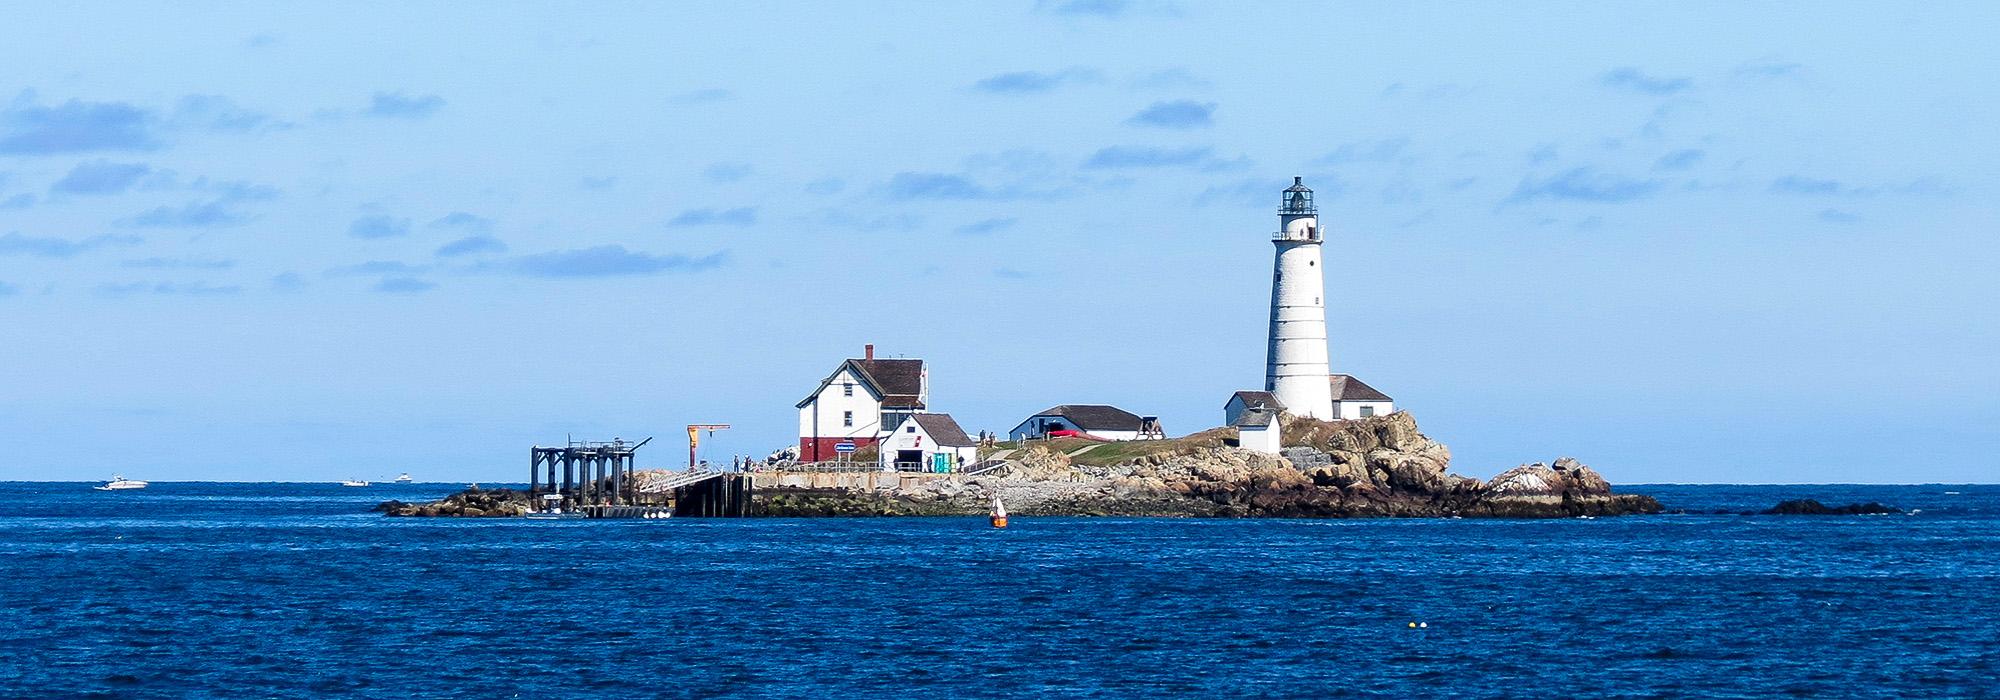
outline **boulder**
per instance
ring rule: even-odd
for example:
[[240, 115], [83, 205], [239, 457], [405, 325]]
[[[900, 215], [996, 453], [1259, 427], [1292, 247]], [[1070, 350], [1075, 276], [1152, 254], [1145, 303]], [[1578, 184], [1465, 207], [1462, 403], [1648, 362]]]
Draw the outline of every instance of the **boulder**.
[[1611, 492], [1608, 482], [1592, 469], [1569, 457], [1562, 457], [1552, 465], [1540, 463], [1519, 466], [1502, 473], [1488, 482], [1486, 488], [1495, 497], [1578, 496], [1608, 496]]

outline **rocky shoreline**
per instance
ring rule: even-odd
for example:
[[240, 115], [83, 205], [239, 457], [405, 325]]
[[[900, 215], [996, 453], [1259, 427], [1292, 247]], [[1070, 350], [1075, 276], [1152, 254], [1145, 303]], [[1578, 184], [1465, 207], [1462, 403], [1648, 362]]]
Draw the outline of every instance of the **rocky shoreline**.
[[912, 488], [877, 491], [790, 489], [759, 489], [752, 507], [758, 515], [802, 517], [924, 515], [975, 515], [985, 513], [996, 494], [1018, 515], [1343, 518], [1348, 517], [1462, 517], [1547, 518], [1659, 513], [1663, 508], [1650, 496], [1615, 493], [1598, 473], [1570, 458], [1515, 467], [1487, 482], [1448, 473], [1449, 449], [1422, 434], [1408, 412], [1336, 423], [1289, 418], [1285, 431], [1288, 447], [1276, 456], [1225, 446], [1220, 439], [1187, 438], [1183, 447], [1108, 466], [1074, 464], [1067, 455], [1037, 446], [1028, 448], [1016, 464], [1001, 473], [962, 480], [936, 479]]

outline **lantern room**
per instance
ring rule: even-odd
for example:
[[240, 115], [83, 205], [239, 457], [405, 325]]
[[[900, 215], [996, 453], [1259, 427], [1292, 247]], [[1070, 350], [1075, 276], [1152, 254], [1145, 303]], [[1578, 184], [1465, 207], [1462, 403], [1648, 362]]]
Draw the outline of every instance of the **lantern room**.
[[1281, 206], [1279, 213], [1286, 216], [1301, 215], [1313, 215], [1317, 213], [1313, 201], [1313, 191], [1302, 184], [1302, 177], [1295, 177], [1293, 185], [1283, 191]]

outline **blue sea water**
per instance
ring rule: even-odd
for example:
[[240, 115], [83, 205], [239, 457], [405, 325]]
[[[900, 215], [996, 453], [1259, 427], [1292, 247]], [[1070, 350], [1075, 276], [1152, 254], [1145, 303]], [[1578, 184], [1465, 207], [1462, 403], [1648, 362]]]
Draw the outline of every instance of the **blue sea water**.
[[438, 498], [457, 485], [342, 486], [301, 484], [158, 483], [143, 492], [95, 492], [86, 484], [0, 483], [0, 695], [12, 697], [388, 697], [1027, 696], [1382, 697], [1745, 696], [2000, 696], [2000, 486], [1628, 486], [1688, 512], [1759, 510], [1792, 496], [1838, 503], [1875, 500], [1920, 511], [1912, 515], [1823, 517], [1690, 514], [1580, 520], [1187, 520], [1018, 518], [1002, 532], [976, 518], [569, 521], [390, 519], [366, 512], [378, 500]]

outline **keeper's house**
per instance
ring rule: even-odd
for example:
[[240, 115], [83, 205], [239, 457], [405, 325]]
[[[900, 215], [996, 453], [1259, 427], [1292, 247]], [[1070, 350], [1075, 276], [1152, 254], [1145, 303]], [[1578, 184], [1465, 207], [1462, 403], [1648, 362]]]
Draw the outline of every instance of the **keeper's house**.
[[977, 461], [977, 446], [949, 414], [917, 413], [904, 420], [897, 429], [885, 435], [879, 445], [880, 464], [883, 470], [947, 473], [958, 472]]
[[1115, 441], [1150, 439], [1164, 439], [1164, 433], [1157, 418], [1140, 416], [1109, 405], [1059, 405], [1031, 416], [1009, 433], [1011, 440], [1039, 439], [1049, 437], [1076, 436]]
[[846, 360], [821, 382], [813, 392], [797, 404], [799, 415], [800, 460], [810, 462], [826, 461], [837, 458], [836, 444], [849, 440], [859, 448], [875, 444], [902, 425], [904, 421], [924, 410], [928, 397], [928, 377], [924, 361], [919, 359], [876, 359], [873, 344], [865, 346], [863, 358]]

